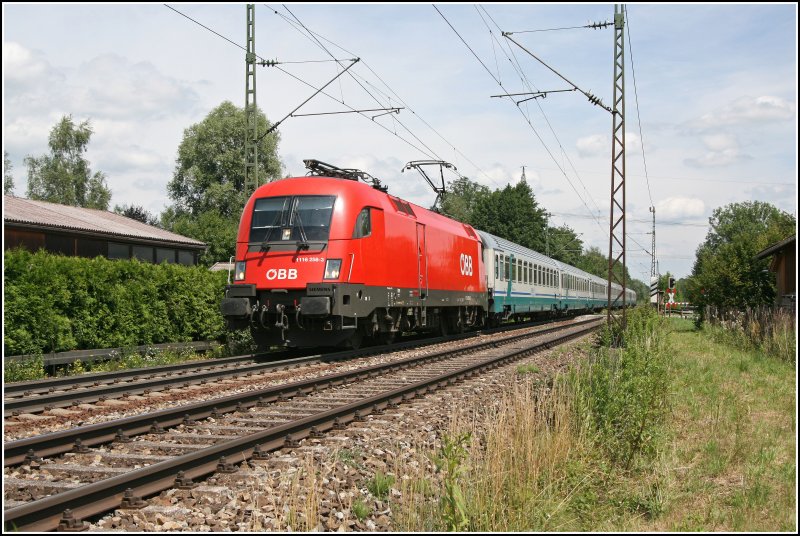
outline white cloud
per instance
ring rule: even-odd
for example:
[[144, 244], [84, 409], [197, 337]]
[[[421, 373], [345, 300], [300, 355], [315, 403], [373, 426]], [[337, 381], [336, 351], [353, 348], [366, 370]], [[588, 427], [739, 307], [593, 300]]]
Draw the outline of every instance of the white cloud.
[[677, 197], [670, 197], [656, 203], [656, 213], [657, 223], [659, 219], [668, 220], [686, 219], [691, 218], [702, 217], [705, 213], [705, 204], [702, 200], [697, 198]]
[[30, 50], [18, 43], [14, 42], [3, 42], [3, 75], [5, 83], [19, 83], [23, 84], [32, 81], [38, 81], [47, 76], [61, 76], [56, 73], [47, 61], [43, 59], [41, 52]]
[[702, 141], [709, 150], [716, 151], [723, 151], [727, 149], [736, 148], [738, 149], [739, 145], [736, 137], [730, 134], [710, 134], [712, 135], [703, 136]]
[[[611, 151], [611, 139], [610, 135], [596, 134], [580, 138], [576, 141], [576, 148], [580, 157], [610, 157]], [[637, 133], [627, 131], [625, 135], [626, 152], [640, 152], [642, 144], [641, 139]]]
[[698, 168], [719, 167], [727, 166], [733, 164], [742, 160], [751, 159], [751, 156], [741, 152], [738, 140], [734, 135], [723, 133], [705, 135], [701, 139], [703, 143], [709, 151], [699, 157], [685, 158], [684, 163], [689, 166]]
[[77, 113], [90, 114], [95, 117], [122, 119], [137, 119], [160, 118], [180, 113], [192, 107], [197, 99], [197, 94], [189, 84], [161, 73], [149, 62], [134, 63], [123, 57], [113, 54], [106, 54], [96, 57], [80, 65], [73, 78], [80, 84], [74, 84], [71, 90], [72, 109]]
[[691, 127], [705, 129], [727, 126], [790, 120], [794, 117], [796, 110], [796, 104], [779, 97], [765, 95], [757, 97], [744, 96], [737, 99], [725, 106], [702, 116], [697, 120], [691, 123]]
[[600, 156], [604, 154], [609, 154], [610, 150], [610, 141], [608, 136], [597, 134], [580, 138], [576, 141], [576, 146], [579, 156], [583, 158], [588, 157]]

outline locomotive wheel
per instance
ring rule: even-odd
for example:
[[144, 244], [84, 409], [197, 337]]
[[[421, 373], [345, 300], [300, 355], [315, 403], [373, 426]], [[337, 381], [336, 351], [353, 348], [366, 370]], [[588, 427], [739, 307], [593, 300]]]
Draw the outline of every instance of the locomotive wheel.
[[377, 334], [377, 340], [379, 344], [384, 345], [390, 345], [394, 342], [397, 332], [390, 331], [388, 332], [382, 332]]
[[360, 329], [356, 329], [354, 334], [346, 341], [346, 345], [350, 348], [356, 350], [361, 348], [363, 340], [363, 334]]

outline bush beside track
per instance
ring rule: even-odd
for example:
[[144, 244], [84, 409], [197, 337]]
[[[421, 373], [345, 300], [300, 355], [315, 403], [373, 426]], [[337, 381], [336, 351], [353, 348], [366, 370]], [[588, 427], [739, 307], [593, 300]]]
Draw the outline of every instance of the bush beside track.
[[34, 253], [19, 249], [4, 251], [4, 355], [30, 354], [85, 349], [218, 339], [224, 335], [224, 323], [219, 311], [219, 301], [224, 292], [227, 276], [226, 272], [210, 272], [205, 267], [168, 264], [157, 265], [135, 261], [109, 260], [99, 257], [92, 259], [54, 255], [41, 251]]

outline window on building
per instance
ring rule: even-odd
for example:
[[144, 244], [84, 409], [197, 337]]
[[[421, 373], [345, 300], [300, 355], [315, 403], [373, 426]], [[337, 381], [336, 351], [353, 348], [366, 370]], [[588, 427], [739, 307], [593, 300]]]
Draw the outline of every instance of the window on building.
[[148, 262], [152, 263], [154, 258], [154, 248], [149, 246], [132, 245], [132, 257], [144, 262]]
[[184, 265], [188, 265], [190, 266], [195, 264], [195, 257], [193, 251], [179, 250], [178, 253], [178, 263]]
[[45, 248], [48, 252], [72, 256], [75, 255], [75, 238], [69, 236], [57, 234], [45, 234]]
[[160, 248], [156, 248], [156, 263], [160, 264], [160, 263], [164, 262], [169, 263], [175, 263], [176, 253], [174, 249]]
[[82, 257], [95, 258], [93, 257], [101, 256], [105, 257], [107, 252], [107, 242], [105, 241], [79, 237], [77, 240], [77, 254]]
[[108, 243], [108, 259], [130, 259], [131, 255], [130, 250], [130, 245], [111, 242]]

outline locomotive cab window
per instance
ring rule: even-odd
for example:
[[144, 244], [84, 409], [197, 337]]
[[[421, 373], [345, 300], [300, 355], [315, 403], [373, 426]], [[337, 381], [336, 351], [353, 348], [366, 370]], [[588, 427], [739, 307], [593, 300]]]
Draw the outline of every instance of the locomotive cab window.
[[335, 196], [283, 196], [257, 199], [254, 205], [249, 241], [265, 243], [287, 241], [327, 241], [329, 234]]
[[358, 214], [355, 225], [352, 237], [355, 239], [370, 236], [371, 232], [371, 212], [369, 207], [366, 207]]

